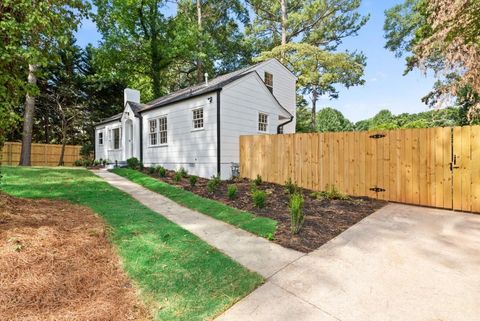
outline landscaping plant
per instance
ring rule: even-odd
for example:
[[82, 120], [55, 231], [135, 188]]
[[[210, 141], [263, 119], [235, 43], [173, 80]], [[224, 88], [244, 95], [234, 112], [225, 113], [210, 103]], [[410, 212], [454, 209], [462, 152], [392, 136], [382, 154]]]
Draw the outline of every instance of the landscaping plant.
[[291, 178], [287, 178], [289, 179], [285, 182], [285, 188], [287, 193], [291, 195], [295, 194], [300, 192], [300, 188], [296, 184], [292, 182]]
[[83, 161], [80, 159], [78, 159], [74, 161], [74, 166], [75, 166], [79, 167], [83, 165]]
[[192, 174], [189, 178], [189, 182], [191, 187], [194, 187], [196, 185], [198, 178], [197, 176], [193, 175]]
[[232, 184], [230, 185], [229, 185], [227, 190], [229, 199], [231, 199], [231, 200], [235, 198], [236, 198], [237, 190], [237, 186], [233, 184]]
[[96, 166], [99, 166], [100, 165], [100, 161], [98, 160], [94, 160], [93, 164]]
[[257, 189], [258, 190], [253, 191], [252, 196], [254, 204], [255, 207], [259, 208], [263, 208], [265, 207], [266, 199], [266, 192], [262, 191]]
[[154, 174], [156, 169], [153, 167], [149, 167], [148, 170], [149, 174]]
[[136, 157], [132, 157], [132, 158], [127, 159], [127, 167], [133, 169], [140, 169], [140, 162]]
[[325, 199], [332, 200], [348, 200], [349, 198], [347, 195], [341, 192], [333, 185], [327, 184], [325, 190], [319, 193], [318, 196], [319, 196]]
[[187, 169], [186, 171], [182, 166], [179, 170], [179, 172], [183, 178], [186, 178], [188, 175]]
[[173, 180], [176, 182], [180, 182], [182, 178], [183, 177], [181, 172], [179, 171], [175, 172], [175, 173], [173, 177]]
[[156, 171], [159, 175], [161, 177], [165, 177], [166, 175], [166, 170], [162, 165], [161, 167], [160, 165], [156, 167]]
[[253, 181], [256, 186], [260, 186], [261, 185], [263, 181], [262, 182], [262, 178], [261, 176], [257, 174], [256, 178]]
[[303, 206], [304, 200], [302, 195], [298, 193], [294, 193], [291, 197], [289, 206], [291, 218], [291, 230], [292, 234], [297, 234], [300, 230], [303, 225], [305, 219], [303, 211]]
[[217, 175], [216, 177], [215, 175], [208, 181], [207, 185], [207, 189], [209, 193], [213, 193], [217, 190], [219, 185], [220, 185], [221, 181], [219, 176]]

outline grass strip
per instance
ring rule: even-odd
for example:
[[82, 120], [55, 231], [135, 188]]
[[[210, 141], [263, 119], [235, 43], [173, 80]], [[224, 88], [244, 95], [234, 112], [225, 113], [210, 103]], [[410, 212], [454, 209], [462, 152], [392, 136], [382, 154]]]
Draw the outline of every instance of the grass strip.
[[256, 216], [251, 213], [233, 208], [220, 202], [199, 196], [191, 192], [158, 180], [138, 171], [124, 168], [112, 169], [112, 172], [128, 179], [133, 182], [138, 184], [150, 190], [158, 193], [184, 206], [228, 223], [262, 237], [269, 237], [275, 233], [277, 222], [269, 218]]
[[89, 207], [106, 220], [110, 228], [110, 239], [115, 246], [126, 272], [139, 288], [143, 299], [152, 310], [156, 320], [210, 320], [256, 288], [264, 280], [261, 276], [246, 269], [200, 239], [172, 222], [152, 211], [125, 193], [113, 187], [98, 177], [83, 169], [59, 169], [43, 168], [3, 167], [2, 189], [9, 194], [19, 197], [63, 199]]

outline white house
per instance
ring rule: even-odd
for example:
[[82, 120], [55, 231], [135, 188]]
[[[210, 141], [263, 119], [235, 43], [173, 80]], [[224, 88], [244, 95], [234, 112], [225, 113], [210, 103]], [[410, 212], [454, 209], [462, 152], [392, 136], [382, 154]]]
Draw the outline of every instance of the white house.
[[219, 174], [223, 180], [232, 177], [232, 164], [239, 164], [239, 135], [290, 133], [295, 133], [296, 95], [296, 77], [276, 59], [271, 59], [252, 66], [224, 75], [197, 85], [174, 92], [145, 104], [141, 104], [139, 91], [125, 88], [124, 95], [124, 111], [102, 121], [95, 126], [95, 159], [106, 159], [111, 163], [123, 164], [128, 158], [135, 157], [142, 161], [145, 166], [162, 165], [168, 169], [177, 170], [182, 167], [192, 174], [207, 178]]

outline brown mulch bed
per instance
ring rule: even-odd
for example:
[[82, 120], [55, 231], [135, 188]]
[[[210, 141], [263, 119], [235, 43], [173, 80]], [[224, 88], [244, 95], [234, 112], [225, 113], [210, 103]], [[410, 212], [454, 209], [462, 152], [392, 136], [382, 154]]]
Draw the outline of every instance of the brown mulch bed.
[[[199, 178], [193, 189], [185, 177], [179, 182], [173, 181], [174, 171], [167, 171], [167, 176], [163, 179], [156, 174], [150, 175], [145, 169], [146, 174], [163, 181], [183, 188], [203, 197], [216, 200], [236, 208], [250, 212], [260, 216], [269, 217], [279, 222], [273, 241], [283, 246], [304, 252], [313, 251], [372, 213], [386, 205], [386, 202], [366, 197], [352, 197], [348, 200], [339, 200], [317, 199], [309, 195], [313, 192], [303, 188], [305, 221], [301, 230], [297, 235], [293, 235], [290, 231], [289, 195], [286, 191], [284, 186], [271, 183], [263, 182], [258, 188], [267, 192], [266, 206], [261, 209], [254, 206], [250, 191], [251, 181], [246, 179], [236, 179], [232, 181], [222, 181], [220, 186], [214, 194], [209, 193], [206, 186], [208, 179]], [[228, 184], [235, 184], [237, 188], [237, 198], [233, 200], [228, 199], [227, 188]]]
[[62, 201], [22, 199], [0, 194], [0, 320], [147, 320], [151, 319], [146, 309], [139, 300], [135, 289], [122, 270], [118, 258], [106, 236], [106, 227], [102, 220], [87, 208]]

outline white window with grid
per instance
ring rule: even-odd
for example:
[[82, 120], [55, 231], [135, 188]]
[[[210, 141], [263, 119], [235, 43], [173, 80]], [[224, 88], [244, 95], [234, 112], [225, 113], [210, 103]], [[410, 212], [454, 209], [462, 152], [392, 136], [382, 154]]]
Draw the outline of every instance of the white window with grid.
[[103, 131], [99, 131], [101, 132], [98, 132], [98, 143], [99, 145], [103, 145], [103, 139], [104, 141], [103, 135]]
[[204, 127], [204, 112], [203, 108], [198, 108], [193, 110], [192, 111], [192, 122], [193, 128], [194, 130], [203, 129]]
[[258, 120], [258, 131], [262, 132], [266, 132], [267, 131], [268, 123], [268, 115], [264, 113], [259, 113]]
[[108, 131], [108, 137], [111, 149], [120, 149], [121, 133], [121, 128], [114, 128]]
[[150, 146], [154, 146], [163, 145], [167, 144], [168, 140], [167, 135], [167, 116], [162, 116], [162, 117], [155, 119], [149, 120], [149, 138]]

